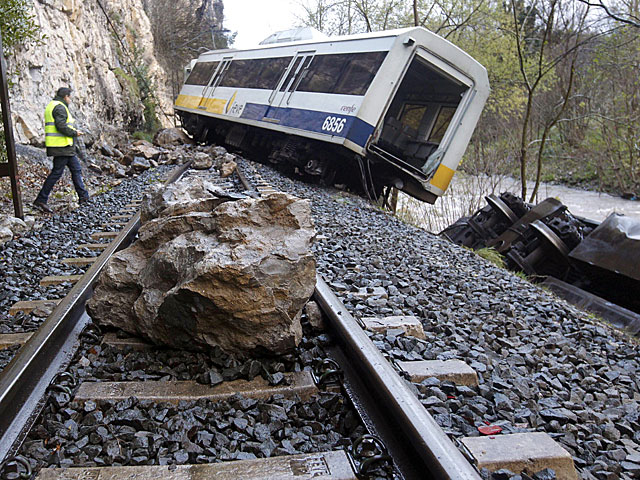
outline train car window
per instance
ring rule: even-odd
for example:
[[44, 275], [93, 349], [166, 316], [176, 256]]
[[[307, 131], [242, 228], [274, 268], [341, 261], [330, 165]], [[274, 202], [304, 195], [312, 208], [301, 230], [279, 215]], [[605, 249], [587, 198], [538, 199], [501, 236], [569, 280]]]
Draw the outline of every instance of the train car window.
[[408, 127], [413, 130], [417, 132], [419, 129], [422, 119], [427, 111], [427, 105], [421, 104], [405, 104], [402, 114], [401, 118], [401, 122], [403, 127]]
[[285, 80], [281, 86], [280, 91], [286, 91], [287, 88], [293, 79], [303, 58], [304, 57], [300, 57], [296, 58], [295, 62], [288, 74]]
[[447, 129], [456, 110], [456, 107], [442, 107], [439, 112], [435, 124], [429, 137], [429, 142], [436, 143], [440, 143]]
[[271, 90], [275, 89], [282, 74], [291, 61], [292, 57], [281, 57], [279, 58], [274, 58], [258, 60], [254, 62], [261, 62], [260, 72], [259, 74], [254, 88]]
[[353, 54], [347, 66], [337, 84], [333, 93], [352, 95], [364, 95], [380, 67], [388, 52], [367, 52], [369, 53]]
[[248, 60], [233, 60], [219, 85], [225, 87], [251, 88], [251, 85], [255, 84], [259, 73], [255, 68], [254, 61]]
[[386, 57], [387, 52], [367, 52], [361, 53], [326, 55], [319, 55], [314, 58], [307, 75], [298, 86], [299, 91], [356, 95], [364, 95], [383, 61]]
[[185, 83], [189, 85], [199, 85], [206, 86], [209, 82], [218, 65], [219, 62], [198, 62], [193, 69], [189, 75]]
[[332, 93], [342, 72], [350, 61], [350, 57], [354, 54], [336, 54], [334, 55], [318, 55], [313, 59], [306, 77], [302, 80], [297, 89], [298, 91], [327, 93]]

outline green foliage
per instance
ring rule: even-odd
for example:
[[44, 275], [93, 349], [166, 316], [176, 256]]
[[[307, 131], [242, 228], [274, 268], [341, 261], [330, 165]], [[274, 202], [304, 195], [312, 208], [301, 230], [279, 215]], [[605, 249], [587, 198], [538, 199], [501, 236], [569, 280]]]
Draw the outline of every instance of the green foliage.
[[[144, 107], [144, 118], [143, 131], [153, 135], [161, 127], [156, 110], [157, 108], [155, 90], [155, 86], [149, 74], [147, 65], [141, 62], [135, 70], [135, 77], [140, 90], [140, 97]], [[140, 58], [141, 55], [138, 51], [134, 58]]]
[[146, 62], [144, 52], [137, 44], [138, 34], [134, 27], [126, 23], [118, 13], [112, 13], [110, 17], [117, 30], [121, 30], [122, 32], [111, 31], [116, 43], [116, 51], [124, 68], [115, 68], [113, 71], [122, 87], [127, 93], [128, 103], [134, 111], [141, 102], [143, 108], [143, 121], [134, 123], [132, 127], [147, 135], [152, 137], [161, 126], [157, 112], [158, 105], [155, 87]]
[[[40, 33], [40, 29], [35, 21], [35, 17], [31, 12], [32, 5], [30, 0], [0, 0], [0, 33], [2, 36], [2, 43], [5, 55], [8, 57], [12, 55], [15, 48], [24, 44], [41, 42], [44, 38]], [[3, 128], [0, 121], [0, 163], [8, 161], [6, 154], [6, 148]], [[9, 79], [9, 87], [12, 83]]]
[[154, 133], [147, 132], [143, 131], [137, 131], [132, 134], [132, 137], [136, 140], [145, 140], [151, 142], [153, 141]]
[[[454, 43], [486, 67], [491, 85], [491, 93], [464, 159], [463, 170], [475, 174], [524, 176], [529, 180], [539, 173], [541, 179], [585, 186], [606, 191], [640, 195], [640, 41], [640, 29], [587, 12], [584, 1], [552, 0], [489, 2], [482, 0], [418, 0], [407, 2], [396, 0], [297, 0], [305, 9], [301, 21], [328, 34], [345, 34], [421, 25]], [[628, 5], [625, 16], [638, 17], [637, 3]], [[400, 211], [400, 215], [412, 222], [411, 214]]]
[[107, 183], [102, 185], [96, 190], [92, 192], [92, 196], [96, 196], [101, 195], [110, 191], [114, 188], [113, 187], [112, 185]]
[[516, 271], [518, 272], [513, 272], [514, 275], [519, 278], [523, 280], [527, 280], [528, 282], [528, 276], [522, 271]]
[[3, 46], [9, 55], [15, 47], [21, 45], [32, 42], [38, 42], [42, 40], [39, 27], [35, 21], [35, 16], [31, 13], [32, 3], [30, 0], [2, 0], [0, 3], [0, 30], [2, 34]]
[[477, 255], [486, 260], [501, 268], [506, 268], [506, 263], [505, 265], [504, 257], [492, 247], [487, 247], [476, 250], [475, 252]]
[[132, 97], [139, 99], [141, 95], [139, 86], [135, 77], [125, 72], [122, 68], [116, 67], [113, 71], [122, 87], [127, 90], [128, 94]]

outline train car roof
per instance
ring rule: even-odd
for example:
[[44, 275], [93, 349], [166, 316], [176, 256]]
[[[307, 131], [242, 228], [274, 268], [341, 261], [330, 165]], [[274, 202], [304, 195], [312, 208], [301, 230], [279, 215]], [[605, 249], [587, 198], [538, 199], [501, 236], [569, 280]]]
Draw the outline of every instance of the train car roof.
[[423, 27], [407, 27], [405, 28], [395, 29], [383, 31], [328, 37], [324, 39], [314, 39], [310, 40], [275, 43], [263, 45], [257, 45], [253, 47], [242, 49], [231, 48], [227, 49], [210, 50], [202, 53], [200, 57], [211, 54], [259, 51], [302, 45], [317, 45], [338, 42], [381, 38], [396, 37], [411, 32], [415, 32], [421, 35], [426, 35], [445, 42], [451, 45], [454, 44]]
[[423, 27], [407, 27], [407, 28], [332, 37], [326, 39], [289, 42], [261, 45], [245, 49], [223, 49], [204, 52], [199, 56], [198, 60], [211, 55], [256, 52], [264, 52], [289, 47], [309, 45], [323, 45], [340, 42], [397, 37], [407, 34], [412, 34], [416, 42], [423, 45], [428, 45], [430, 50], [438, 51], [439, 55], [447, 57], [472, 76], [488, 87], [487, 73], [484, 67], [471, 56], [449, 41]]
[[331, 37], [324, 39], [314, 39], [310, 40], [275, 43], [263, 45], [257, 45], [253, 47], [242, 49], [233, 49], [235, 48], [226, 49], [210, 50], [201, 54], [201, 56], [205, 55], [218, 53], [245, 52], [257, 50], [264, 50], [297, 45], [320, 44], [329, 43], [341, 41], [367, 39], [374, 38], [395, 37], [407, 32], [414, 30], [423, 30], [435, 35], [422, 27], [410, 27], [406, 28], [364, 33]]
[[258, 45], [247, 49], [232, 48], [220, 50], [212, 50], [203, 53], [198, 57], [198, 61], [204, 61], [208, 55], [214, 55], [257, 52], [274, 51], [278, 49], [309, 45], [324, 45], [334, 43], [397, 37], [408, 34], [420, 45], [424, 46], [442, 58], [447, 58], [449, 63], [455, 64], [459, 68], [476, 80], [477, 86], [484, 90], [489, 90], [489, 83], [486, 69], [476, 60], [463, 50], [447, 40], [423, 27], [408, 27], [378, 32], [361, 33], [353, 35], [344, 35], [318, 40], [308, 40], [293, 42], [276, 43], [265, 45]]

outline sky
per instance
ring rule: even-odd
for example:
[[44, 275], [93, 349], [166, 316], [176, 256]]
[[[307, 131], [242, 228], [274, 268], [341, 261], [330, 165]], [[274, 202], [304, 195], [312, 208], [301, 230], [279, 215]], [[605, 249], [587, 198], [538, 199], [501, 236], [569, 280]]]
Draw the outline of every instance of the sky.
[[301, 8], [298, 0], [231, 0], [224, 2], [224, 27], [234, 32], [238, 32], [234, 46], [236, 48], [246, 48], [254, 46], [276, 31], [286, 30], [298, 24], [296, 13], [300, 16]]

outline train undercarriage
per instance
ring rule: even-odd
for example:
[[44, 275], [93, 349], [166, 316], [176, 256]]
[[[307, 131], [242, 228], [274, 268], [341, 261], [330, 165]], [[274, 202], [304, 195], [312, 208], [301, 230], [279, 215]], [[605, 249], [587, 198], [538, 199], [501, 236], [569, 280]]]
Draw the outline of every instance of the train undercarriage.
[[297, 175], [309, 182], [344, 188], [375, 202], [386, 203], [391, 187], [395, 187], [417, 198], [432, 203], [436, 200], [436, 196], [424, 190], [420, 182], [383, 159], [374, 156], [362, 157], [342, 146], [227, 121], [185, 112], [179, 112], [183, 127], [196, 141], [203, 143], [214, 143], [246, 153], [250, 153], [254, 159], [271, 164], [291, 175]]

